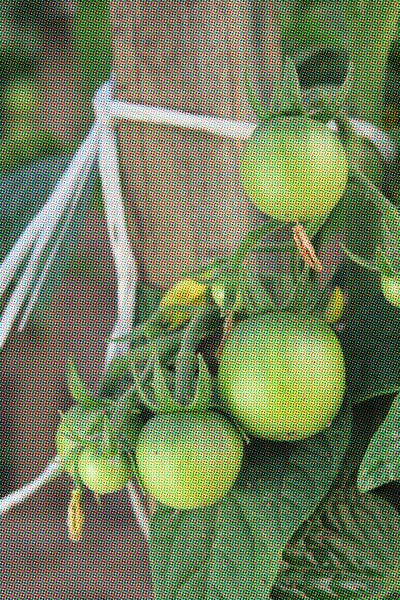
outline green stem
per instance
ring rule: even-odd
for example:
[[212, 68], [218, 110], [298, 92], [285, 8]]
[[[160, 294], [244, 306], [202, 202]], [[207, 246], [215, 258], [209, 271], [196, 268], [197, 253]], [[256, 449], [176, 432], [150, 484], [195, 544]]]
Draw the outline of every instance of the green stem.
[[399, 2], [395, 0], [347, 0], [344, 4], [344, 16], [349, 37], [348, 41], [350, 50], [349, 57], [354, 67], [352, 88], [350, 92], [349, 103], [349, 112], [351, 116], [372, 122], [381, 127], [384, 125], [384, 89], [388, 54], [397, 31], [397, 25], [399, 14]]

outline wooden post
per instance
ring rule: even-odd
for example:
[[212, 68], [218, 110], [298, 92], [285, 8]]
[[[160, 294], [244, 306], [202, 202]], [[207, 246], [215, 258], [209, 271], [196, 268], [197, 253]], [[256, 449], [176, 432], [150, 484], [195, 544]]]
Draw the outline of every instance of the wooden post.
[[[121, 122], [119, 126], [121, 169], [131, 217], [132, 233], [145, 280], [166, 287], [186, 271], [235, 246], [244, 232], [259, 216], [246, 200], [241, 190], [237, 166], [243, 142], [232, 141], [199, 132], [157, 125]], [[111, 4], [114, 52], [114, 64], [117, 80], [117, 97], [121, 100], [234, 119], [255, 119], [247, 102], [244, 84], [245, 65], [252, 64], [250, 47], [251, 31], [250, 22], [251, 16], [250, 3], [243, 0], [188, 1], [174, 0], [163, 1], [139, 0], [133, 3], [125, 0], [114, 0]]]

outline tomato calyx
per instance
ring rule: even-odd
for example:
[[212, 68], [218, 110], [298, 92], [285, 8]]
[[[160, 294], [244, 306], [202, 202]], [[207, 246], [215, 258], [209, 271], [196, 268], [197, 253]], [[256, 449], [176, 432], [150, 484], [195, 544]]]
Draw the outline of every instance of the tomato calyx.
[[199, 353], [197, 356], [198, 372], [194, 394], [183, 403], [179, 401], [174, 393], [176, 389], [176, 376], [171, 389], [171, 387], [167, 380], [166, 369], [162, 366], [158, 355], [154, 354], [152, 363], [153, 373], [151, 388], [145, 386], [138, 376], [136, 369], [134, 371], [136, 389], [140, 397], [143, 404], [151, 411], [158, 414], [182, 412], [195, 412], [205, 410], [211, 406], [213, 398], [213, 384], [211, 375], [208, 367], [203, 357]]

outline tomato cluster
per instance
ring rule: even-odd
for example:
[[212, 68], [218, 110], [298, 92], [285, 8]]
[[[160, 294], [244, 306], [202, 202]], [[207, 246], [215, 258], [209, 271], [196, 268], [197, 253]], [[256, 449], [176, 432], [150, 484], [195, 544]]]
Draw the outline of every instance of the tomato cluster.
[[[110, 392], [101, 391], [94, 405], [86, 391], [83, 396], [86, 406], [74, 406], [63, 418], [57, 434], [57, 448], [66, 470], [79, 485], [84, 485], [97, 494], [111, 493], [124, 487], [135, 475], [144, 491], [159, 502], [176, 509], [191, 509], [212, 504], [224, 497], [233, 486], [241, 470], [245, 444], [252, 436], [276, 442], [295, 442], [319, 433], [328, 426], [338, 413], [345, 390], [344, 359], [340, 345], [330, 325], [341, 317], [345, 300], [341, 290], [335, 288], [322, 311], [310, 310], [305, 292], [300, 288], [302, 302], [295, 299], [283, 309], [277, 306], [246, 264], [246, 257], [259, 238], [251, 234], [232, 257], [179, 282], [164, 295], [155, 314], [135, 330], [130, 353]], [[346, 153], [338, 137], [323, 124], [306, 116], [283, 115], [260, 126], [246, 145], [241, 162], [242, 181], [251, 201], [268, 215], [285, 223], [324, 216], [337, 204], [346, 186], [348, 174]], [[295, 260], [302, 262], [302, 254], [294, 244]]]

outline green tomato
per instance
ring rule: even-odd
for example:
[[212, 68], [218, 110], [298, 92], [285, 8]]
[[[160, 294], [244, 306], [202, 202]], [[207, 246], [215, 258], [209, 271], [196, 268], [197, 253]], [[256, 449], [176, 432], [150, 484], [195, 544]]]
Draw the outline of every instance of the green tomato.
[[140, 434], [136, 449], [136, 462], [140, 480], [143, 486], [153, 498], [170, 507], [178, 509], [191, 509], [212, 504], [224, 496], [232, 486], [240, 470], [243, 453], [243, 439], [226, 417], [211, 411], [200, 413], [179, 413], [155, 416], [145, 425]]
[[389, 277], [381, 274], [381, 289], [384, 296], [389, 303], [398, 308], [400, 308], [400, 281], [396, 278]]
[[343, 353], [335, 334], [322, 318], [286, 313], [274, 313], [241, 322], [232, 331], [224, 347], [221, 358], [218, 377], [220, 393], [227, 409], [249, 433], [257, 437], [279, 441], [299, 440], [309, 437], [326, 428], [336, 415], [342, 403], [345, 386], [345, 370]]
[[83, 483], [93, 492], [100, 495], [115, 492], [125, 487], [132, 477], [133, 471], [129, 460], [123, 455], [119, 453], [105, 454], [99, 448], [88, 447], [81, 452], [78, 462], [78, 473]]
[[324, 124], [306, 117], [288, 116], [277, 118], [257, 128], [247, 144], [242, 156], [240, 171], [245, 191], [253, 203], [263, 212], [271, 217], [287, 222], [310, 219], [326, 215], [335, 207], [344, 192], [348, 178], [348, 163], [345, 150], [336, 134]]
[[88, 430], [92, 424], [98, 413], [95, 411], [88, 410], [79, 405], [74, 405], [64, 414], [61, 422], [58, 427], [56, 435], [56, 445], [57, 453], [64, 462], [64, 468], [72, 477], [74, 472], [74, 451], [78, 451], [80, 446], [82, 445], [78, 438], [84, 439], [88, 434]]

